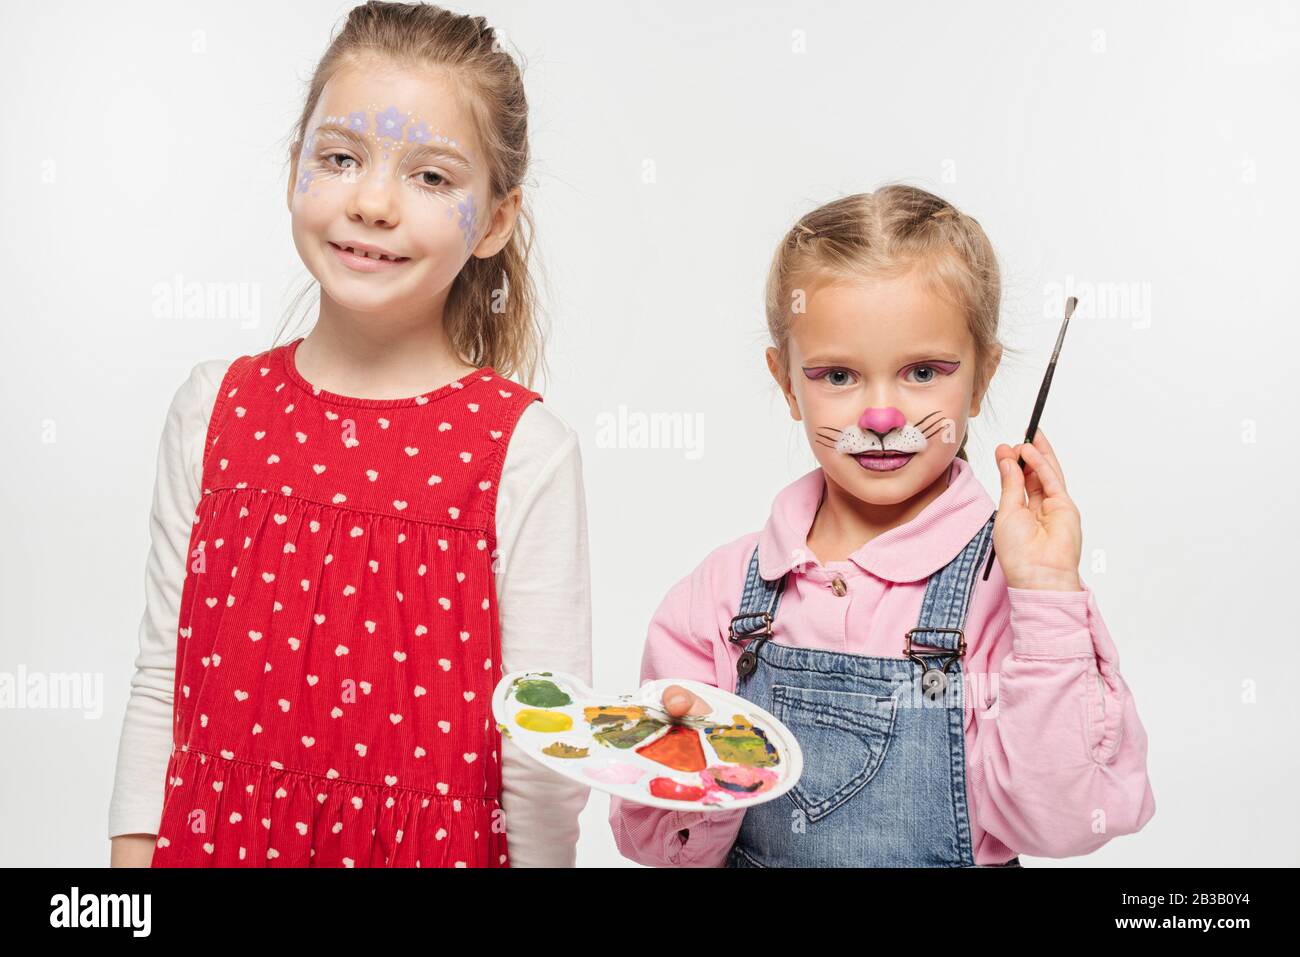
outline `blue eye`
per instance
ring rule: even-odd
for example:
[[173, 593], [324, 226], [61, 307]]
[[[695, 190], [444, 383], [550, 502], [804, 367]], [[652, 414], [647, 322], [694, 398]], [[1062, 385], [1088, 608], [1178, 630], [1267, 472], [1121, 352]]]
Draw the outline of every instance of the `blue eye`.
[[932, 360], [927, 362], [919, 363], [908, 368], [907, 373], [923, 370], [929, 374], [923, 378], [912, 380], [920, 384], [927, 384], [934, 381], [938, 375], [950, 375], [956, 372], [960, 365], [960, 361]]
[[[820, 367], [807, 367], [803, 369], [805, 376], [810, 380], [818, 381], [824, 380], [835, 386], [842, 386], [850, 384], [856, 375], [850, 370], [838, 367], [822, 366]], [[834, 377], [846, 377], [831, 379]]]

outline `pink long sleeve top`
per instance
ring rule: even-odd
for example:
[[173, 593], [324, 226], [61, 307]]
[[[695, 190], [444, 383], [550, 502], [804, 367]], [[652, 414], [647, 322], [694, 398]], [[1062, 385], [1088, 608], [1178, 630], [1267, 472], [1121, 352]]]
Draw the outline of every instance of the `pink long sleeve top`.
[[[962, 672], [980, 679], [968, 682], [965, 710], [966, 779], [975, 864], [999, 864], [1018, 854], [1059, 858], [1090, 853], [1117, 835], [1136, 832], [1154, 815], [1155, 803], [1146, 768], [1147, 738], [1129, 689], [1120, 673], [1117, 651], [1087, 584], [1078, 592], [1010, 588], [996, 558], [987, 581], [977, 578], [964, 629], [967, 646]], [[905, 631], [916, 626], [928, 577], [954, 558], [991, 516], [996, 506], [965, 461], [957, 458], [951, 484], [914, 519], [872, 539], [844, 561], [818, 562], [806, 542], [824, 487], [824, 473], [818, 467], [779, 492], [765, 527], [716, 549], [668, 592], [651, 621], [642, 659], [640, 682], [666, 677], [694, 679], [734, 692], [741, 645], [727, 641], [728, 627], [737, 610], [748, 562], [757, 542], [761, 575], [769, 581], [790, 572], [775, 622], [773, 640], [788, 645], [879, 657], [902, 658]], [[609, 820], [622, 855], [650, 866], [721, 866], [739, 831], [745, 810], [716, 812], [668, 811], [612, 797]]]

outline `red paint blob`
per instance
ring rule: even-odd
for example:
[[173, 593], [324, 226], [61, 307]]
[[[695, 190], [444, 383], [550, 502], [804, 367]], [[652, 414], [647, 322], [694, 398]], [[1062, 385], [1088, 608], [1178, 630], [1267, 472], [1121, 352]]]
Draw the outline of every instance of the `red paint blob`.
[[649, 790], [651, 795], [658, 798], [687, 801], [697, 801], [702, 799], [705, 793], [704, 788], [681, 784], [671, 779], [662, 777], [656, 777], [649, 782]]

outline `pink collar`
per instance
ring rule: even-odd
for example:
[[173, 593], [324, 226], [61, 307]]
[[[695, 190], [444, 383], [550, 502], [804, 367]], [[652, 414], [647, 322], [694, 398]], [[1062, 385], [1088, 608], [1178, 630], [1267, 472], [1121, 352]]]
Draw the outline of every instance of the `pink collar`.
[[[994, 512], [995, 505], [966, 461], [954, 458], [952, 483], [915, 518], [869, 541], [848, 558], [858, 566], [878, 578], [899, 583], [924, 580], [956, 557]], [[775, 580], [799, 563], [816, 564], [806, 542], [826, 482], [820, 466], [784, 488], [776, 497], [769, 518], [759, 538], [759, 570], [764, 580]]]

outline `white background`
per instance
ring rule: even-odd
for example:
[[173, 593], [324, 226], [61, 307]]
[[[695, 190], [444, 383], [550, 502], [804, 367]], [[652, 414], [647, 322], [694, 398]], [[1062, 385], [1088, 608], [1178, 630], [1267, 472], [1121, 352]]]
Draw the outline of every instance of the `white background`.
[[[475, 5], [525, 55], [535, 161], [528, 192], [536, 208], [551, 334], [545, 401], [581, 433], [592, 545], [596, 687], [634, 688], [646, 626], [663, 593], [716, 546], [764, 524], [773, 494], [814, 465], [764, 366], [763, 280], [775, 243], [798, 215], [827, 200], [899, 179], [936, 191], [982, 222], [1000, 255], [1006, 277], [1003, 341], [1023, 354], [1004, 362], [967, 452], [996, 499], [995, 444], [1021, 440], [1057, 327], [1052, 284], [1134, 293], [1127, 304], [1081, 308], [1070, 330], [1043, 421], [1084, 518], [1083, 574], [1096, 592], [1148, 734], [1156, 814], [1146, 828], [1070, 865], [1297, 865], [1297, 696], [1285, 687], [1295, 669], [1296, 404], [1300, 290], [1296, 289], [1299, 15], [1296, 2], [643, 4], [490, 2]], [[167, 402], [198, 360], [257, 352], [273, 345], [290, 297], [308, 277], [290, 239], [283, 149], [312, 68], [350, 4], [225, 2], [7, 5], [0, 17], [2, 400], [0, 670], [102, 676], [102, 717], [63, 710], [0, 711], [0, 864], [71, 865], [107, 862], [107, 806], [142, 605], [154, 460]], [[627, 411], [700, 416], [703, 442], [696, 451], [599, 447], [597, 420]], [[258, 316], [157, 316], [155, 286], [183, 282], [245, 284], [260, 295]], [[621, 864], [596, 791], [583, 817], [580, 865]]]

